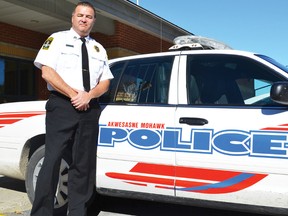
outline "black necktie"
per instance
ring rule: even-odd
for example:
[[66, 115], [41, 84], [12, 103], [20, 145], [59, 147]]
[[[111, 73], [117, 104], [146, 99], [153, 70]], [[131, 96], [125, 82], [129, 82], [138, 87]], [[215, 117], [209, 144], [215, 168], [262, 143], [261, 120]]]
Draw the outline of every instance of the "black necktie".
[[85, 38], [80, 38], [81, 42], [82, 40], [82, 45], [81, 49], [82, 53], [82, 72], [83, 80], [83, 84], [85, 91], [89, 92], [90, 90], [90, 80], [89, 69], [89, 65], [88, 54], [86, 46], [86, 42]]

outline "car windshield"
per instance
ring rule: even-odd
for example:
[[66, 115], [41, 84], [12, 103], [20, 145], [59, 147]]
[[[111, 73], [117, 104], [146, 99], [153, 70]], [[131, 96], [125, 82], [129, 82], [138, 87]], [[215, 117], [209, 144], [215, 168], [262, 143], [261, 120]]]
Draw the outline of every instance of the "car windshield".
[[283, 65], [275, 60], [267, 56], [258, 54], [255, 56], [257, 56], [267, 61], [275, 66], [288, 73], [288, 67]]

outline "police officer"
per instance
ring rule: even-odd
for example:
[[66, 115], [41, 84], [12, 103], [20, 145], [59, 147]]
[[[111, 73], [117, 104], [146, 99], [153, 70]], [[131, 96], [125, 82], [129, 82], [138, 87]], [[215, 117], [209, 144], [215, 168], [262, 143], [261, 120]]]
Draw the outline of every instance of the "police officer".
[[[69, 168], [68, 179], [68, 216], [87, 216], [87, 203], [93, 192], [93, 188], [95, 183], [96, 169], [96, 153], [98, 130], [98, 121], [100, 113], [100, 108], [95, 99], [99, 97], [107, 91], [109, 87], [110, 81], [113, 77], [107, 62], [107, 55], [105, 49], [93, 39], [89, 35], [96, 19], [96, 15], [94, 7], [89, 2], [79, 2], [72, 13], [72, 28], [67, 31], [63, 31], [52, 34], [45, 42], [39, 52], [35, 60], [35, 65], [42, 70], [42, 76], [47, 83], [48, 89], [51, 93], [46, 105], [46, 127], [45, 158], [37, 180], [34, 203], [31, 212], [31, 216], [48, 216], [57, 215], [53, 213], [54, 205], [54, 197], [58, 182], [61, 159], [65, 151], [72, 145], [72, 162]], [[88, 55], [88, 68], [83, 69], [82, 57], [84, 57], [82, 45], [85, 45]], [[85, 82], [87, 83], [87, 72], [85, 81], [83, 73], [88, 71], [88, 87], [84, 88]]]

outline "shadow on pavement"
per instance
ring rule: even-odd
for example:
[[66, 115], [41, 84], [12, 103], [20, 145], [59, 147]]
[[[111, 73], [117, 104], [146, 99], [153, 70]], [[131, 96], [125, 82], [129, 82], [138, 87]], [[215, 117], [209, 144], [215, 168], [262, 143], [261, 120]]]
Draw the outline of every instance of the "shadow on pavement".
[[185, 216], [189, 215], [194, 216], [247, 216], [263, 216], [258, 214], [229, 211], [227, 211], [216, 209], [195, 207], [165, 203], [154, 202], [152, 201], [134, 200], [121, 198], [107, 197], [100, 196], [100, 199], [97, 200], [97, 196], [96, 198], [88, 210], [88, 216], [97, 216], [101, 210], [101, 212], [107, 212], [114, 213], [117, 215], [121, 215], [148, 216], [159, 216], [163, 215], [168, 216]]
[[4, 188], [20, 192], [26, 192], [25, 183], [23, 180], [20, 180], [7, 177], [0, 177], [0, 188]]

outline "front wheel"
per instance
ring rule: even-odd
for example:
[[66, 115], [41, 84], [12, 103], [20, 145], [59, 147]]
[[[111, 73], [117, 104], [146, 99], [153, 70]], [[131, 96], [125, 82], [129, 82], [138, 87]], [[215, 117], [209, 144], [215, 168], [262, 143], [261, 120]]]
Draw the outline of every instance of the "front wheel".
[[[35, 189], [38, 175], [42, 166], [44, 158], [45, 150], [45, 146], [42, 146], [34, 152], [29, 161], [26, 173], [26, 179], [25, 183], [27, 194], [32, 204], [34, 199], [35, 193]], [[55, 196], [55, 200], [54, 205], [55, 211], [60, 212], [64, 211], [63, 212], [67, 210], [67, 206], [68, 200], [67, 201], [68, 189], [68, 184], [67, 186], [68, 178], [68, 173], [69, 165], [71, 161], [68, 156], [64, 154], [61, 163], [59, 175], [59, 180], [57, 190]]]

